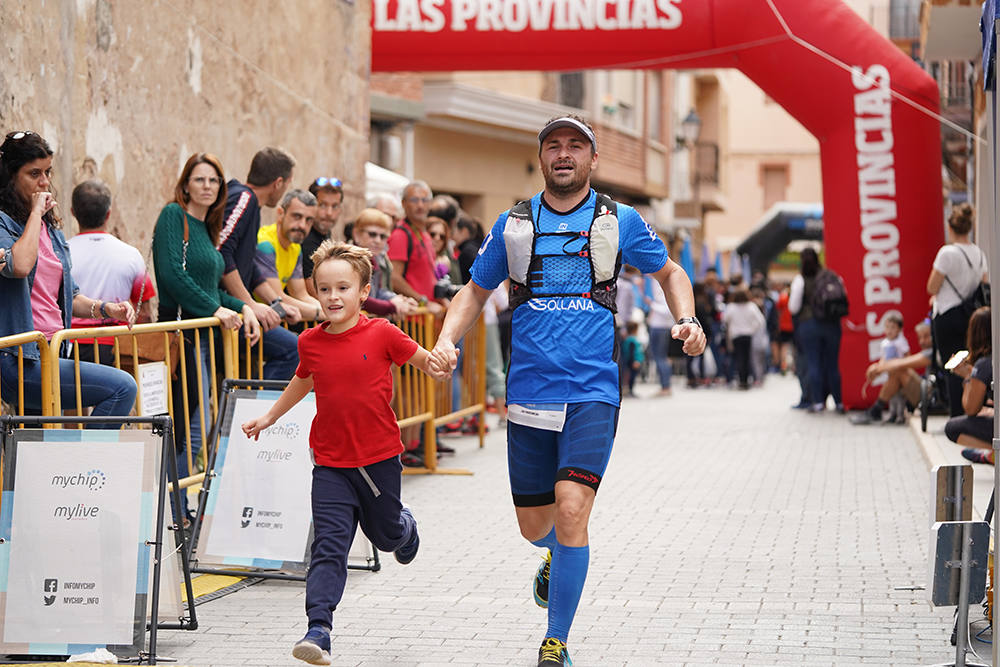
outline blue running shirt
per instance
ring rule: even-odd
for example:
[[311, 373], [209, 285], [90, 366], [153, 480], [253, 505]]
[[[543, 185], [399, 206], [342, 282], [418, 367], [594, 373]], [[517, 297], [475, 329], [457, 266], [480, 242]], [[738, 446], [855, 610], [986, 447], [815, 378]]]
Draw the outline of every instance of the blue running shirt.
[[[508, 376], [507, 399], [509, 403], [573, 403], [597, 401], [619, 406], [620, 398], [618, 366], [614, 359], [615, 331], [612, 313], [589, 298], [581, 297], [533, 298], [515, 309], [513, 316], [510, 368]], [[668, 257], [666, 247], [652, 229], [632, 207], [619, 203], [617, 212], [619, 221], [619, 245], [623, 264], [633, 265], [643, 273], [655, 273], [665, 266]], [[508, 214], [506, 210], [498, 218], [482, 245], [471, 271], [473, 281], [483, 289], [494, 290], [509, 276], [503, 233]], [[531, 198], [532, 217], [538, 231], [589, 231], [593, 219], [596, 194], [592, 189], [585, 202], [563, 215], [542, 204], [540, 193]], [[541, 287], [533, 287], [534, 294], [584, 292], [590, 291], [589, 263], [584, 263], [588, 275], [546, 274]], [[540, 237], [536, 242], [550, 244], [560, 237]], [[536, 252], [546, 253], [554, 250], [536, 247]], [[550, 280], [558, 280], [563, 284], [551, 285]]]

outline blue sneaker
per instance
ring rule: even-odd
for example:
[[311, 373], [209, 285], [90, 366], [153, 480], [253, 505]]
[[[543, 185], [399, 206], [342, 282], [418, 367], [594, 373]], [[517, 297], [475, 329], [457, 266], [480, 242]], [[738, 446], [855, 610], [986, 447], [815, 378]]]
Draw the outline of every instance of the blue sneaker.
[[294, 645], [292, 652], [293, 657], [313, 665], [330, 665], [332, 661], [330, 653], [330, 631], [325, 627], [317, 625], [310, 627], [305, 636]]
[[410, 540], [405, 544], [401, 546], [394, 551], [394, 557], [398, 563], [405, 565], [413, 561], [417, 553], [419, 546], [419, 537], [415, 520], [409, 508], [404, 506], [400, 513], [409, 516], [413, 524], [413, 531]]
[[563, 667], [572, 665], [565, 642], [553, 637], [547, 637], [543, 642], [539, 650], [539, 656], [537, 667]]

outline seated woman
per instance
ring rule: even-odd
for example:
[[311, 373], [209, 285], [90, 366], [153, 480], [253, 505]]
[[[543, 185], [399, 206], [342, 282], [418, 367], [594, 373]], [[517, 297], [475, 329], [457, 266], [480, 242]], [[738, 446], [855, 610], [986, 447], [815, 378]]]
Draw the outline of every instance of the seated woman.
[[[72, 316], [134, 321], [134, 310], [129, 302], [109, 303], [83, 296], [72, 278], [69, 248], [61, 227], [51, 186], [53, 151], [42, 137], [30, 131], [8, 133], [0, 147], [0, 252], [6, 261], [0, 264], [0, 337], [37, 330], [49, 338], [59, 330], [70, 328]], [[79, 373], [82, 405], [93, 408], [91, 416], [127, 416], [132, 410], [137, 390], [135, 381], [129, 374], [111, 367], [81, 361]], [[24, 370], [19, 378], [17, 348], [0, 349], [0, 389], [4, 400], [17, 405], [19, 383], [23, 387], [25, 413], [44, 414], [48, 408], [41, 401], [41, 362], [37, 344], [24, 345]], [[58, 359], [62, 405], [76, 405], [75, 363], [69, 359]], [[117, 429], [117, 425], [109, 424], [99, 428]]]
[[983, 307], [976, 310], [970, 318], [966, 343], [969, 356], [951, 372], [962, 379], [963, 391], [961, 399], [964, 415], [950, 418], [945, 427], [945, 434], [950, 440], [966, 447], [961, 453], [964, 458], [977, 463], [995, 464], [992, 448], [993, 428], [993, 396], [991, 388], [993, 376], [992, 361], [990, 307]]

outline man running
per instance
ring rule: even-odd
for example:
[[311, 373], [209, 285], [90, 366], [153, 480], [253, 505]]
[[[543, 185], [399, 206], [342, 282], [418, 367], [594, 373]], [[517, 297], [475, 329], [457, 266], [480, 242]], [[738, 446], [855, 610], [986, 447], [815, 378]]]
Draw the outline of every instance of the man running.
[[513, 500], [521, 534], [532, 543], [549, 550], [536, 575], [534, 589], [536, 603], [548, 609], [548, 628], [539, 652], [538, 667], [569, 664], [566, 641], [582, 592], [589, 564], [588, 525], [595, 495], [610, 456], [619, 413], [620, 389], [614, 318], [616, 279], [623, 263], [651, 275], [661, 284], [671, 311], [678, 319], [671, 336], [684, 341], [683, 350], [690, 355], [702, 354], [706, 340], [695, 314], [690, 278], [669, 256], [662, 241], [634, 209], [591, 190], [589, 178], [598, 161], [596, 138], [590, 125], [578, 116], [566, 116], [550, 120], [539, 133], [539, 161], [545, 184], [543, 192], [499, 215], [472, 268], [472, 278], [453, 299], [431, 358], [441, 371], [457, 367], [456, 345], [476, 319], [493, 290], [509, 277], [513, 335], [508, 381], [508, 464]]

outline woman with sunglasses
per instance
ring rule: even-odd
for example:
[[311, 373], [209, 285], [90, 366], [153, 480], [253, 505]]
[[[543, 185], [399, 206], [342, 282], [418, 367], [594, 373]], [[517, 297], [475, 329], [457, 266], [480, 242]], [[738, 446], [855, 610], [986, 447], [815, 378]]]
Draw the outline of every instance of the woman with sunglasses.
[[390, 216], [375, 208], [368, 208], [361, 212], [351, 227], [351, 239], [354, 244], [369, 250], [373, 256], [371, 283], [372, 288], [369, 298], [363, 303], [363, 309], [370, 314], [384, 316], [405, 316], [413, 313], [418, 307], [418, 303], [412, 298], [397, 294], [390, 289], [391, 279], [391, 264], [385, 255], [387, 241], [394, 225]]
[[[107, 303], [82, 295], [72, 278], [69, 247], [63, 234], [51, 185], [53, 151], [47, 142], [37, 133], [24, 131], [7, 134], [0, 148], [0, 251], [5, 261], [0, 263], [0, 337], [37, 330], [49, 338], [59, 330], [71, 328], [71, 316], [134, 321], [134, 311], [130, 302]], [[115, 368], [80, 361], [79, 372], [82, 405], [93, 408], [91, 416], [127, 416], [132, 410], [137, 390], [135, 381], [129, 374]], [[35, 343], [23, 345], [23, 371], [19, 377], [17, 348], [0, 349], [0, 387], [4, 400], [17, 405], [19, 384], [23, 387], [25, 413], [42, 415], [50, 406], [42, 406], [40, 353]], [[59, 359], [61, 401], [65, 405], [76, 404], [75, 362], [70, 359]], [[115, 424], [96, 427], [118, 429]]]

